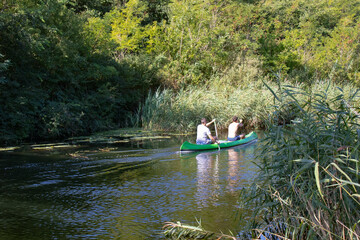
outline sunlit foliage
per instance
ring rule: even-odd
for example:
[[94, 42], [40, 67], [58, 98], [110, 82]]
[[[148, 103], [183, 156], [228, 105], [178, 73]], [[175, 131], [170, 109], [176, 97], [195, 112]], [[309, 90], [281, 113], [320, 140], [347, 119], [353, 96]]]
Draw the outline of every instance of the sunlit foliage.
[[[6, 12], [2, 12], [0, 16], [0, 52], [2, 56], [1, 70], [2, 78], [0, 87], [1, 93], [0, 104], [1, 122], [0, 126], [1, 142], [10, 143], [20, 139], [58, 138], [91, 132], [126, 125], [127, 114], [134, 108], [138, 106], [138, 102], [153, 82], [147, 66], [142, 66], [142, 61], [136, 65], [141, 66], [135, 71], [129, 62], [117, 63], [109, 56], [111, 50], [95, 51], [84, 36], [85, 22], [84, 17], [75, 13], [64, 5], [55, 1], [49, 1], [44, 4], [32, 5], [28, 8], [23, 8], [19, 5]], [[100, 46], [105, 46], [108, 42], [100, 41]]]
[[310, 87], [315, 81], [328, 79], [339, 84], [352, 84], [360, 87], [359, 28], [360, 5], [357, 0], [314, 1], [308, 0], [285, 1], [191, 0], [154, 0], [150, 1], [140, 0], [26, 0], [22, 1], [0, 1], [0, 67], [1, 111], [2, 123], [0, 127], [3, 138], [1, 142], [19, 139], [31, 139], [51, 137], [59, 137], [123, 125], [134, 120], [128, 118], [128, 113], [134, 112], [145, 99], [149, 90], [159, 87], [170, 88], [176, 91], [195, 86], [205, 89], [226, 84], [227, 88], [252, 86], [263, 79], [276, 80], [278, 76], [292, 83], [300, 83]]

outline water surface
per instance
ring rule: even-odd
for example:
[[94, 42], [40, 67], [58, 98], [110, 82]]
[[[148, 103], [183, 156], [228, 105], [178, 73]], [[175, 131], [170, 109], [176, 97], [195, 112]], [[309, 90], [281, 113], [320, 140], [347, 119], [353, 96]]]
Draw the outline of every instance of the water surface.
[[244, 219], [240, 218], [241, 214], [247, 214], [248, 210], [240, 208], [238, 202], [240, 190], [251, 183], [256, 170], [253, 160], [257, 142], [219, 151], [195, 153], [180, 153], [178, 149], [183, 140], [192, 140], [193, 137], [146, 139], [122, 143], [86, 145], [76, 146], [71, 145], [60, 148], [0, 152], [0, 239], [162, 239], [161, 228], [166, 221], [178, 221], [188, 224], [197, 225], [197, 220], [201, 222], [204, 228], [210, 231], [229, 233], [229, 230], [235, 233], [241, 230]]

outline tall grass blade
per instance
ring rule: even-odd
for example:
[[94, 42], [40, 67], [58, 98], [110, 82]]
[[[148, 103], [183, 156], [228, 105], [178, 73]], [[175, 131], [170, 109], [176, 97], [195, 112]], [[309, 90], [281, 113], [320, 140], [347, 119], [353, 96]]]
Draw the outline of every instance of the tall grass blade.
[[323, 200], [324, 200], [324, 198], [321, 188], [320, 180], [319, 171], [319, 164], [317, 161], [315, 164], [314, 171], [316, 182], [317, 187], [318, 191], [320, 194]]
[[276, 99], [277, 100], [280, 102], [281, 101], [277, 96], [273, 90], [268, 86], [270, 85], [267, 85], [263, 80], [263, 83], [273, 95]]

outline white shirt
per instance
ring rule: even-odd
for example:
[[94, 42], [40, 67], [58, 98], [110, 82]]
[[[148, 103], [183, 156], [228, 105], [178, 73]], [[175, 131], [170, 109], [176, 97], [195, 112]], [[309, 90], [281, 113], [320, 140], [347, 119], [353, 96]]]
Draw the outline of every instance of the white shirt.
[[208, 127], [207, 127], [202, 124], [200, 124], [199, 126], [198, 124], [197, 131], [197, 140], [204, 141], [208, 140], [210, 138], [207, 136], [211, 135], [211, 133]]

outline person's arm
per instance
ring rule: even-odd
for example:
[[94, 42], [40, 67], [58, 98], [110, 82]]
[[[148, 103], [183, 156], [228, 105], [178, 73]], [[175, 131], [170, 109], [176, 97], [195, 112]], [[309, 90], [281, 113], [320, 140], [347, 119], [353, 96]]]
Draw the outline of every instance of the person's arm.
[[214, 122], [215, 120], [214, 118], [212, 121], [206, 124], [206, 126], [208, 126]]
[[214, 142], [215, 144], [216, 140], [211, 134], [208, 134], [208, 136], [211, 140], [213, 144]]
[[212, 136], [210, 131], [211, 130], [207, 129], [207, 135], [212, 142], [213, 143], [215, 143], [217, 140], [217, 138]]

